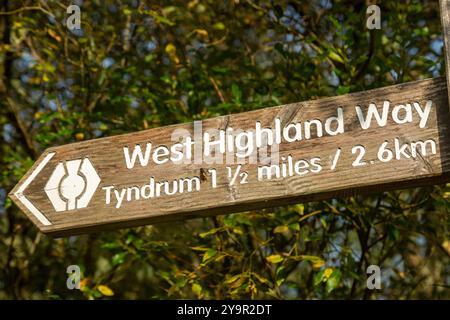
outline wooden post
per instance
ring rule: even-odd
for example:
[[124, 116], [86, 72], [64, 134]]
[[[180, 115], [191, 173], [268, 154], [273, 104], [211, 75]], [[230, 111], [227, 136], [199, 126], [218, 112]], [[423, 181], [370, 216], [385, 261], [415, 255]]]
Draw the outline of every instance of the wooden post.
[[[445, 47], [443, 51], [444, 55], [446, 75], [447, 88], [450, 88], [450, 44], [450, 0], [439, 0], [440, 4], [440, 12], [441, 20], [443, 31], [443, 38]], [[450, 90], [448, 90], [448, 94], [449, 102], [450, 104]]]

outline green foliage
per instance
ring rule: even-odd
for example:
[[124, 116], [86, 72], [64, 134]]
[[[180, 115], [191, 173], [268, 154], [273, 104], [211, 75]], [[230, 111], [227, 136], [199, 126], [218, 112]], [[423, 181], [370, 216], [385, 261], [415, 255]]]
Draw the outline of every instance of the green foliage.
[[[2, 1], [1, 10], [15, 13], [0, 16], [0, 111], [0, 271], [0, 298], [96, 299], [167, 298], [233, 299], [238, 298], [316, 299], [377, 298], [449, 298], [449, 207], [450, 185], [379, 193], [194, 220], [58, 239], [43, 236], [5, 196], [30, 167], [38, 155], [47, 147], [281, 104], [337, 95], [435, 76], [443, 73], [441, 29], [436, 1], [385, 1], [382, 5], [382, 30], [369, 32], [365, 27], [365, 1], [215, 1], [211, 0], [173, 1], [82, 1], [82, 31], [71, 32], [62, 24], [69, 1], [25, 1]], [[383, 275], [382, 290], [367, 290], [365, 269], [372, 264], [380, 265]], [[67, 290], [65, 269], [74, 263], [82, 268], [81, 290]]]

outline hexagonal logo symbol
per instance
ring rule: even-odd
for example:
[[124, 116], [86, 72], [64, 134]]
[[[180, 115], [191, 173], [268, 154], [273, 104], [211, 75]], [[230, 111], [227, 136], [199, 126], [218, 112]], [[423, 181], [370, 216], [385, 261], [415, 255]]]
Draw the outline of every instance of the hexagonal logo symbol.
[[73, 160], [59, 163], [53, 172], [44, 189], [56, 212], [68, 211], [77, 209], [86, 208], [94, 195], [101, 181], [101, 180], [95, 169], [89, 159], [85, 158], [86, 159]]

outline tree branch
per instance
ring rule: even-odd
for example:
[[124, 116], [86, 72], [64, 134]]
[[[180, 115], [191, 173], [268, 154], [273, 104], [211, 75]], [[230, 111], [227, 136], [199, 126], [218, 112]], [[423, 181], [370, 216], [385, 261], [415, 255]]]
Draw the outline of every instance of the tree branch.
[[[12, 97], [11, 90], [12, 67], [13, 55], [11, 51], [7, 51], [4, 60], [4, 71], [1, 78], [0, 85], [0, 93], [6, 97], [6, 104], [10, 112], [8, 116], [13, 125], [18, 128], [22, 136], [25, 148], [33, 157], [37, 157], [37, 152], [33, 142], [33, 140], [29, 133], [29, 129], [23, 120], [20, 116], [20, 109], [18, 105]], [[11, 31], [12, 33], [11, 25], [12, 25], [10, 17], [7, 15], [2, 17], [3, 25], [2, 42], [7, 45], [11, 45]], [[8, 1], [4, 1], [2, 8], [3, 13], [8, 11]]]

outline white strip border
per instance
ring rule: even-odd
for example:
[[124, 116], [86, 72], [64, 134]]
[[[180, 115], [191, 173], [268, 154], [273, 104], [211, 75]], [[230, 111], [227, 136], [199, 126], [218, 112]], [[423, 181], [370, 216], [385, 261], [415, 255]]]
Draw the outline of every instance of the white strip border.
[[57, 152], [49, 153], [37, 167], [24, 182], [20, 187], [15, 194], [14, 194], [19, 201], [44, 225], [48, 226], [52, 224], [39, 209], [36, 208], [26, 197], [23, 193], [25, 190], [32, 182], [37, 176], [44, 168]]

